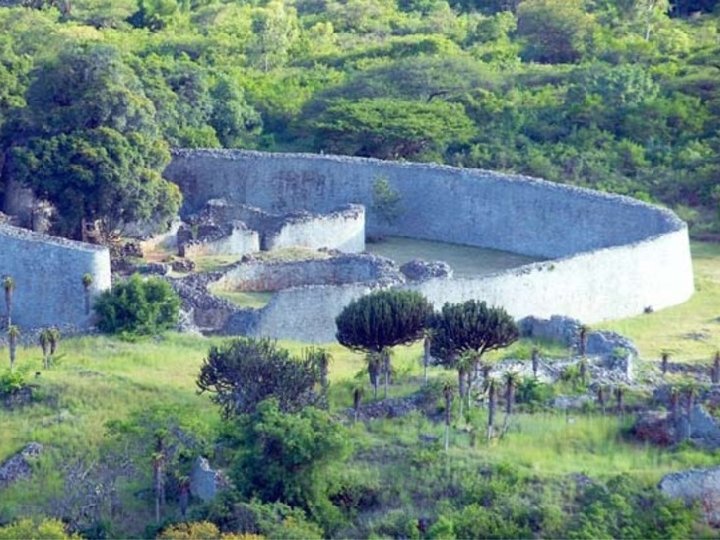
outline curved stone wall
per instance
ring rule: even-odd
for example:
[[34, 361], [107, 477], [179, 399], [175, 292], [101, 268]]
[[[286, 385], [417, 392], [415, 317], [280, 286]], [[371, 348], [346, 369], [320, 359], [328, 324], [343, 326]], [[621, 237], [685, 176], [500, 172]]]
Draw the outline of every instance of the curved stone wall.
[[[367, 207], [366, 224], [368, 235], [396, 235], [500, 249], [553, 260], [478, 278], [431, 280], [404, 286], [421, 290], [436, 304], [475, 298], [505, 307], [515, 317], [563, 314], [589, 323], [641, 313], [648, 305], [656, 309], [687, 301], [694, 289], [687, 228], [672, 212], [628, 198], [524, 177], [471, 169], [334, 156], [207, 150], [179, 150], [164, 174], [179, 184], [185, 196], [185, 211], [195, 211], [210, 199], [219, 197], [277, 212], [304, 210], [324, 212], [350, 202]], [[305, 338], [320, 342], [334, 334], [334, 317], [355, 294], [346, 288], [316, 287], [280, 291], [266, 309], [267, 319], [257, 327], [267, 336], [300, 338], [288, 329], [298, 326], [293, 319], [302, 305], [321, 295], [323, 307], [312, 315], [314, 331], [305, 322]], [[372, 210], [373, 182], [383, 176], [401, 196], [402, 213], [393, 224], [384, 223]]]
[[[93, 317], [86, 311], [85, 290], [82, 281], [84, 274], [90, 274], [94, 278], [89, 293], [94, 296], [109, 288], [111, 283], [110, 256], [106, 248], [35, 233], [27, 230], [0, 224], [0, 277], [11, 276], [15, 282], [13, 297], [13, 323], [24, 329], [35, 328], [52, 325], [82, 329], [90, 325]], [[0, 310], [3, 320], [6, 314], [4, 299], [2, 300]]]

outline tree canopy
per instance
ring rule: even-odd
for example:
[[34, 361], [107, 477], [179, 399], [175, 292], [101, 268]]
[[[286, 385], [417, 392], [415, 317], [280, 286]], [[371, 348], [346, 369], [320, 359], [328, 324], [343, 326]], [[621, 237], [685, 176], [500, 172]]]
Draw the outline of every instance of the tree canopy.
[[355, 300], [346, 306], [336, 319], [337, 332], [336, 337], [341, 344], [352, 349], [370, 352], [381, 352], [384, 348], [412, 342], [420, 339], [432, 313], [432, 305], [418, 292], [393, 289], [374, 292]]

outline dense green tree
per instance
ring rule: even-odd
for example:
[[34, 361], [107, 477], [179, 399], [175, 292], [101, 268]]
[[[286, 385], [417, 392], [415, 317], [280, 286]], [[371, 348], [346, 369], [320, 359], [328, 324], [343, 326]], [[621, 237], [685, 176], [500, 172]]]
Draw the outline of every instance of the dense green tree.
[[157, 135], [152, 102], [145, 97], [139, 82], [114, 49], [104, 46], [68, 49], [38, 70], [28, 92], [28, 107], [19, 124], [21, 128], [10, 151], [11, 160], [10, 173], [14, 179], [31, 187], [37, 194], [53, 203], [58, 211], [57, 232], [80, 238], [84, 233], [83, 222], [100, 222], [104, 234], [114, 233], [130, 222], [153, 222], [163, 224], [177, 211], [180, 201], [179, 189], [162, 178], [160, 173], [169, 160], [168, 146]]
[[582, 0], [523, 0], [518, 7], [518, 34], [524, 41], [523, 56], [530, 60], [546, 63], [563, 63], [576, 62], [584, 57], [589, 51], [596, 26], [594, 18], [584, 10]]
[[179, 314], [180, 300], [168, 282], [160, 278], [152, 278], [144, 279], [135, 274], [126, 280], [116, 283], [112, 289], [101, 294], [96, 301], [94, 308], [98, 316], [97, 326], [102, 332], [111, 333], [152, 334], [171, 328], [177, 324]]
[[233, 432], [236, 438], [238, 451], [232, 471], [233, 479], [243, 494], [248, 497], [256, 497], [265, 502], [280, 502], [305, 509], [315, 518], [327, 524], [337, 520], [338, 512], [331, 504], [329, 496], [335, 487], [329, 472], [331, 468], [349, 456], [350, 446], [345, 428], [333, 421], [327, 412], [309, 406], [294, 413], [285, 413], [276, 399], [272, 398], [259, 403], [251, 415], [241, 418]]
[[197, 383], [201, 392], [209, 392], [213, 401], [221, 406], [226, 417], [253, 413], [261, 401], [273, 397], [283, 411], [297, 411], [308, 405], [319, 404], [321, 396], [316, 390], [316, 386], [322, 382], [323, 365], [327, 359], [325, 353], [321, 349], [312, 350], [301, 359], [293, 358], [286, 349], [278, 347], [276, 343], [267, 339], [238, 338], [219, 346], [211, 347], [207, 357], [203, 362]]
[[314, 124], [318, 131], [320, 147], [332, 152], [384, 158], [422, 158], [424, 154], [434, 155], [445, 150], [449, 142], [461, 142], [469, 139], [473, 132], [473, 124], [466, 115], [461, 105], [439, 101], [424, 102], [387, 99], [366, 99], [356, 101], [338, 100], [330, 103]]

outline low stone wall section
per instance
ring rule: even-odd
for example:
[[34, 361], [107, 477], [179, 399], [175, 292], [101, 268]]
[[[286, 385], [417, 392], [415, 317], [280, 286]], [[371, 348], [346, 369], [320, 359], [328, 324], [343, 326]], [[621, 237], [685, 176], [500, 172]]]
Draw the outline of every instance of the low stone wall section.
[[303, 247], [311, 249], [335, 249], [348, 253], [362, 252], [365, 248], [365, 209], [360, 205], [347, 204], [324, 213], [312, 213], [304, 211], [295, 211], [285, 214], [275, 214], [250, 205], [231, 203], [224, 199], [210, 199], [197, 214], [187, 217], [191, 221], [208, 222], [218, 224], [241, 221], [250, 229], [258, 232], [260, 239], [260, 249], [267, 251], [291, 247]]
[[312, 260], [292, 261], [251, 261], [237, 263], [225, 271], [222, 278], [214, 283], [215, 287], [229, 290], [254, 292], [273, 291], [311, 285], [341, 285], [353, 283], [377, 281], [389, 277], [397, 280], [401, 280], [399, 270], [393, 262], [385, 258], [369, 254], [357, 255], [344, 254], [332, 257]]
[[[260, 238], [258, 233], [239, 221], [235, 221], [218, 226], [212, 226], [212, 231], [207, 231], [196, 239], [192, 239], [188, 227], [184, 226], [178, 232], [177, 242], [178, 248], [178, 255], [191, 258], [202, 256], [227, 255], [242, 255], [259, 252], [260, 246]], [[208, 225], [202, 227], [208, 230]]]
[[[111, 286], [110, 255], [106, 248], [35, 233], [27, 230], [0, 224], [0, 277], [11, 276], [15, 282], [13, 297], [13, 324], [20, 326], [20, 330], [54, 325], [87, 328], [92, 324], [92, 315], [86, 312], [85, 291], [82, 281], [84, 275], [89, 274], [94, 278], [89, 293], [94, 297]], [[0, 312], [5, 317], [4, 300]]]

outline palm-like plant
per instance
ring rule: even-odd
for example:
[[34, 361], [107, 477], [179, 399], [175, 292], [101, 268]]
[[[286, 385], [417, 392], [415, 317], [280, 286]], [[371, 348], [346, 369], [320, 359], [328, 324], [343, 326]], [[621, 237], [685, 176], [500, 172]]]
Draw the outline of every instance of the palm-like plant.
[[16, 359], [17, 347], [18, 339], [21, 335], [20, 331], [18, 327], [14, 325], [10, 325], [7, 333], [8, 337], [9, 349], [10, 369], [13, 370]]
[[452, 384], [448, 382], [446, 382], [443, 387], [443, 395], [445, 399], [445, 439], [444, 443], [445, 447], [445, 451], [448, 452], [449, 448], [449, 436], [452, 412], [452, 403], [454, 391]]
[[44, 369], [49, 369], [50, 349], [51, 338], [50, 333], [50, 329], [46, 328], [40, 332], [39, 337], [39, 342], [42, 350], [43, 360]]
[[12, 325], [12, 315], [13, 299], [13, 295], [16, 285], [12, 276], [8, 276], [3, 277], [2, 284], [4, 291], [5, 302], [6, 308], [7, 328], [9, 329]]
[[91, 306], [90, 289], [93, 282], [93, 276], [89, 273], [85, 273], [82, 278], [82, 282], [84, 290], [85, 304], [85, 311], [86, 315], [89, 315], [91, 310]]
[[580, 356], [583, 358], [586, 354], [588, 335], [590, 331], [590, 327], [586, 325], [582, 325], [579, 330], [578, 337], [578, 351]]
[[720, 383], [720, 351], [716, 352], [713, 360], [713, 364], [711, 376], [711, 381], [714, 385]]
[[534, 378], [537, 378], [537, 375], [539, 367], [539, 362], [540, 352], [537, 347], [533, 347], [531, 354], [532, 370]]
[[353, 388], [352, 392], [353, 402], [354, 418], [354, 422], [358, 422], [359, 411], [365, 391], [363, 386], [358, 385]]
[[668, 351], [663, 351], [661, 354], [661, 371], [664, 376], [667, 373], [669, 364], [670, 354]]
[[493, 379], [489, 379], [488, 384], [488, 424], [487, 437], [489, 441], [492, 437], [494, 432], [494, 422], [497, 398], [497, 392], [496, 381]]
[[61, 338], [61, 333], [57, 327], [52, 327], [49, 329], [50, 351], [50, 358], [54, 357]]

